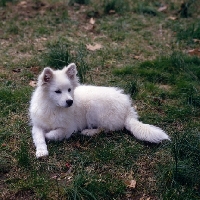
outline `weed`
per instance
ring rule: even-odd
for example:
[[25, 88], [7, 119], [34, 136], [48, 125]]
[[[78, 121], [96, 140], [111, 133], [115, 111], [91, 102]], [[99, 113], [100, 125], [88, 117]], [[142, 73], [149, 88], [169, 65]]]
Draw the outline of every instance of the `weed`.
[[60, 42], [60, 41], [58, 42], [49, 44], [48, 47], [47, 52], [43, 55], [42, 55], [45, 65], [53, 67], [56, 69], [61, 69], [65, 66], [69, 64], [71, 62], [72, 58], [70, 55], [69, 49], [69, 45], [66, 43]]
[[0, 4], [0, 6], [4, 6], [2, 7], [6, 6], [6, 0], [2, 0]]
[[30, 156], [28, 150], [27, 143], [26, 145], [25, 141], [21, 141], [20, 149], [19, 150], [17, 154], [18, 164], [22, 166], [22, 167], [29, 168], [31, 164], [31, 161]]
[[142, 14], [146, 14], [154, 16], [158, 15], [158, 13], [156, 9], [152, 6], [148, 5], [144, 2], [139, 2], [138, 4], [137, 2], [137, 7], [135, 9], [136, 12]]
[[[111, 199], [118, 197], [124, 193], [125, 186], [122, 182], [117, 180], [113, 177], [108, 175], [106, 177], [105, 175], [100, 177], [98, 175], [92, 174], [78, 174], [75, 178], [71, 186], [65, 188], [66, 195], [67, 195], [69, 199], [89, 199], [93, 200], [101, 198], [102, 199]], [[112, 198], [110, 196], [112, 193]]]
[[2, 148], [1, 146], [0, 162], [0, 174], [4, 174], [9, 173], [12, 167], [12, 161], [9, 159], [11, 159], [9, 155], [6, 153], [4, 148], [6, 148], [6, 144], [4, 143], [1, 144]]
[[[165, 183], [167, 187], [169, 191], [164, 193], [163, 197], [167, 199], [169, 198], [178, 199], [194, 199], [198, 198], [199, 192], [198, 190], [200, 181], [199, 177], [199, 173], [198, 164], [200, 162], [199, 151], [199, 138], [200, 140], [198, 133], [197, 134], [195, 130], [190, 132], [186, 132], [182, 134], [179, 133], [175, 133], [175, 139], [172, 145], [172, 153], [174, 157], [174, 161], [173, 165], [168, 165], [168, 168], [164, 167], [162, 173], [163, 174], [165, 174], [164, 179], [165, 179]], [[175, 193], [176, 189], [178, 191], [178, 195], [179, 196], [175, 197]]]
[[181, 17], [186, 18], [190, 16], [191, 16], [191, 14], [190, 10], [193, 10], [189, 8], [193, 7], [193, 4], [195, 4], [196, 0], [188, 0], [187, 2], [183, 2], [181, 5], [181, 9], [179, 10], [180, 16]]
[[5, 7], [7, 2], [14, 2], [16, 0], [1, 0], [0, 2], [0, 6]]
[[88, 69], [88, 66], [86, 62], [85, 63], [86, 52], [85, 48], [81, 43], [79, 46], [76, 50], [77, 51], [72, 51], [71, 48], [70, 44], [69, 44], [65, 42], [59, 41], [54, 43], [48, 44], [48, 48], [47, 50], [42, 56], [43, 61], [45, 66], [50, 66], [56, 69], [61, 69], [69, 64], [73, 62], [76, 63], [77, 66], [80, 79], [81, 83], [85, 81], [85, 75]]
[[69, 3], [69, 5], [74, 5], [74, 3], [85, 5], [89, 4], [90, 2], [90, 0], [70, 0]]
[[39, 27], [38, 27], [36, 31], [38, 34], [39, 35], [49, 35], [50, 33], [50, 31], [45, 27], [41, 26]]
[[134, 73], [133, 72], [133, 67], [131, 66], [124, 66], [126, 67], [115, 69], [113, 69], [113, 74], [118, 75], [126, 75]]
[[11, 23], [7, 30], [7, 33], [11, 34], [15, 34], [16, 35], [20, 32], [19, 28], [16, 24], [12, 23], [12, 25]]
[[75, 60], [76, 65], [77, 63], [78, 73], [79, 78], [80, 76], [80, 80], [82, 83], [86, 82], [86, 74], [89, 69], [89, 67], [86, 61], [85, 60], [85, 59], [87, 56], [86, 50], [83, 44], [80, 44], [78, 47], [77, 51], [76, 49], [76, 58], [75, 56], [73, 63]]
[[116, 0], [104, 0], [103, 6], [104, 8], [104, 13], [107, 14], [112, 14], [113, 12], [122, 13], [125, 11], [127, 11], [129, 6], [129, 2], [128, 1]]
[[178, 40], [185, 40], [189, 42], [193, 42], [193, 39], [200, 39], [200, 23], [198, 22], [195, 23], [184, 28], [180, 28], [177, 33], [177, 35], [176, 35]]
[[127, 84], [125, 88], [127, 89], [128, 93], [135, 97], [139, 91], [139, 86], [137, 82], [137, 80], [133, 80], [135, 81], [131, 81], [127, 82]]

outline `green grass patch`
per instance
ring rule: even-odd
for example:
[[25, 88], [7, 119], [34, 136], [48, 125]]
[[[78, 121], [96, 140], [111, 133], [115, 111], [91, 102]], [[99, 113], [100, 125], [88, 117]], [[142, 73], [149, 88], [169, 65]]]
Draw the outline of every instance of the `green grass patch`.
[[185, 27], [183, 27], [178, 30], [176, 35], [178, 40], [184, 40], [190, 42], [194, 42], [193, 39], [200, 39], [200, 23], [198, 22], [195, 23]]
[[[198, 166], [200, 161], [199, 152], [199, 142], [200, 138], [198, 133], [194, 130], [190, 130], [190, 132], [178, 133], [175, 134], [175, 139], [173, 143], [171, 148], [172, 150], [172, 154], [174, 158], [173, 163], [160, 167], [163, 168], [161, 171], [163, 179], [162, 178], [161, 182], [167, 184], [163, 186], [167, 188], [167, 190], [163, 191], [163, 198], [169, 199], [173, 198], [174, 199], [198, 199], [199, 193], [199, 185], [200, 181], [199, 176], [199, 170]], [[176, 192], [174, 191], [178, 191], [178, 195]], [[164, 178], [166, 180], [163, 182]]]
[[123, 195], [125, 191], [125, 187], [124, 183], [118, 180], [114, 176], [110, 175], [105, 175], [101, 176], [94, 174], [78, 174], [74, 179], [73, 183], [69, 186], [65, 188], [65, 194], [68, 199], [89, 199], [93, 200], [100, 199], [109, 199], [118, 198]]
[[72, 50], [72, 45], [70, 44], [66, 41], [57, 41], [47, 45], [47, 49], [45, 53], [42, 54], [43, 65], [44, 64], [46, 66], [50, 66], [54, 68], [55, 69], [61, 69], [69, 64], [73, 62], [76, 63], [78, 69], [78, 73], [80, 78], [80, 81], [83, 82], [85, 81], [85, 76], [89, 68], [87, 63], [85, 59], [87, 53], [85, 48], [81, 43], [76, 49], [76, 51]]
[[5, 7], [8, 2], [15, 2], [17, 0], [1, 0], [0, 2], [0, 6]]
[[104, 0], [104, 4], [103, 6], [105, 15], [106, 14], [112, 14], [116, 12], [117, 13], [121, 13], [122, 15], [122, 13], [127, 11], [129, 10], [129, 6], [130, 6], [128, 1], [116, 0]]
[[199, 69], [200, 59], [197, 57], [192, 57], [182, 53], [178, 52], [173, 52], [171, 55], [167, 56], [159, 57], [156, 59], [152, 61], [146, 61], [141, 63], [138, 67], [126, 66], [122, 68], [114, 69], [113, 70], [113, 74], [118, 76], [131, 75], [139, 76], [144, 80], [155, 84], [156, 83], [162, 84], [177, 85], [180, 89], [182, 86], [180, 84], [184, 82], [185, 84], [192, 85], [191, 81], [193, 82], [197, 81], [197, 83], [200, 79], [199, 78]]
[[74, 3], [80, 4], [83, 5], [88, 5], [90, 2], [90, 0], [70, 0], [69, 5], [74, 5]]
[[134, 9], [137, 13], [142, 14], [146, 14], [151, 16], [155, 16], [159, 14], [158, 13], [155, 7], [154, 7], [148, 3], [144, 1], [145, 2], [138, 2], [136, 5], [135, 9]]

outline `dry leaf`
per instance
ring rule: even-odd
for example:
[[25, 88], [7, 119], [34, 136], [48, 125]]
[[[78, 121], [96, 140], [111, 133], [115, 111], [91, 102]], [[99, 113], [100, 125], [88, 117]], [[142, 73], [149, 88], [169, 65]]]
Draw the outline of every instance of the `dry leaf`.
[[39, 72], [39, 67], [37, 66], [33, 66], [35, 67], [31, 67], [30, 70], [32, 72], [35, 74], [38, 74]]
[[190, 50], [189, 49], [188, 54], [193, 55], [200, 56], [200, 49], [196, 49], [198, 48]]
[[159, 85], [158, 87], [161, 89], [166, 90], [170, 90], [171, 88], [171, 86], [167, 85]]
[[57, 179], [58, 176], [56, 175], [54, 176], [52, 176], [51, 179]]
[[171, 20], [176, 20], [177, 18], [178, 17], [171, 16], [169, 17], [167, 18]]
[[95, 24], [95, 19], [94, 18], [90, 18], [90, 19], [89, 23], [93, 25]]
[[111, 10], [110, 9], [109, 14], [115, 14], [115, 10]]
[[22, 1], [21, 2], [20, 1], [18, 5], [20, 6], [24, 6], [28, 4], [27, 3], [26, 1]]
[[198, 39], [194, 39], [192, 40], [196, 43], [200, 43], [200, 40]]
[[102, 47], [102, 45], [97, 43], [93, 45], [90, 44], [86, 45], [86, 48], [91, 51], [95, 51], [101, 49]]
[[134, 56], [133, 58], [137, 60], [140, 59], [140, 56]]
[[158, 12], [162, 12], [166, 10], [167, 8], [167, 6], [163, 6], [159, 8], [158, 11]]
[[127, 186], [130, 188], [134, 189], [136, 186], [136, 180], [131, 180]]
[[36, 87], [37, 86], [37, 82], [32, 80], [29, 82], [29, 85], [32, 87]]

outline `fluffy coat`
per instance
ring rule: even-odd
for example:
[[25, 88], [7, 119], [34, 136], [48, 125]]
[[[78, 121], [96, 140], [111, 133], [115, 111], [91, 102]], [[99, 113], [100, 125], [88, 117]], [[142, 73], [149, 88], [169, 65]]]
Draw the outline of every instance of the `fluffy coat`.
[[102, 87], [87, 85], [79, 85], [77, 74], [76, 65], [73, 63], [60, 70], [53, 70], [50, 68], [45, 68], [41, 74], [39, 75], [37, 87], [33, 94], [29, 108], [32, 127], [32, 133], [33, 141], [36, 147], [36, 156], [37, 158], [48, 155], [46, 140], [50, 140], [59, 141], [63, 139], [68, 138], [75, 132], [81, 131], [80, 132], [85, 135], [91, 136], [100, 132], [101, 131], [113, 131], [125, 128], [131, 132], [137, 139], [150, 142], [157, 143], [161, 142], [162, 140], [169, 139], [168, 135], [161, 129], [152, 125], [144, 124], [138, 120], [138, 115], [131, 105], [132, 103], [130, 97], [124, 94], [123, 90], [113, 87]]

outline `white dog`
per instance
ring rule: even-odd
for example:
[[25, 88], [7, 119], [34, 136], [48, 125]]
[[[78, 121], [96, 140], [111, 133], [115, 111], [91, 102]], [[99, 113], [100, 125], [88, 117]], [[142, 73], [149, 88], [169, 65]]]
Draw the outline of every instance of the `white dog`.
[[123, 91], [117, 88], [111, 87], [102, 87], [86, 85], [79, 85], [77, 74], [76, 65], [73, 63], [60, 70], [55, 71], [50, 68], [45, 68], [38, 79], [38, 85], [32, 96], [30, 108], [30, 115], [32, 126], [32, 135], [34, 143], [36, 147], [36, 156], [37, 158], [48, 155], [47, 145], [46, 144], [45, 139], [59, 141], [65, 138], [69, 138], [74, 132], [81, 131], [82, 134], [90, 136], [100, 132], [101, 130], [108, 131], [113, 131], [123, 129], [124, 127], [132, 133], [137, 139], [157, 143], [169, 138], [167, 134], [159, 128], [152, 125], [142, 123], [138, 121], [137, 113], [131, 105], [131, 101], [128, 95], [123, 94]]

